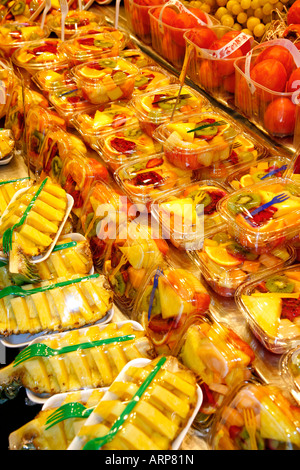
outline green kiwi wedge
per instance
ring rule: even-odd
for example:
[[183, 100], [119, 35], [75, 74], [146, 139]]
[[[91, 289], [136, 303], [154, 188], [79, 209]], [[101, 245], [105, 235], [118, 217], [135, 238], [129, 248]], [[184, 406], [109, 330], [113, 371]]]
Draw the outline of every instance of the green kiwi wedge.
[[252, 193], [248, 192], [241, 192], [229, 198], [228, 203], [228, 207], [229, 211], [235, 214], [242, 213], [240, 212], [245, 212], [245, 210], [251, 210], [251, 209], [259, 206], [261, 202], [261, 197], [257, 194]]
[[269, 292], [288, 293], [292, 293], [294, 290], [295, 284], [289, 279], [285, 276], [276, 275], [278, 276], [273, 276], [267, 279], [268, 280], [264, 283]]

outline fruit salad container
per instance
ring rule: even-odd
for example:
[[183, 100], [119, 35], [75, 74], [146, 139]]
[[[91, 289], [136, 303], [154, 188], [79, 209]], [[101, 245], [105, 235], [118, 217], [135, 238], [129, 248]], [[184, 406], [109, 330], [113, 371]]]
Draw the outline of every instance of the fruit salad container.
[[132, 315], [133, 319], [141, 323], [145, 329], [155, 348], [157, 354], [167, 354], [176, 355], [181, 340], [190, 326], [194, 324], [206, 315], [210, 302], [210, 296], [202, 282], [192, 273], [187, 269], [174, 267], [166, 261], [151, 269], [137, 296]]
[[284, 177], [286, 176], [290, 162], [290, 158], [279, 155], [275, 155], [260, 160], [244, 167], [232, 173], [226, 178], [225, 183], [227, 185], [233, 190], [238, 190], [244, 188], [246, 188], [264, 180], [266, 181], [273, 178]]
[[62, 53], [64, 53], [68, 59], [71, 67], [76, 66], [85, 62], [92, 61], [102, 58], [116, 57], [118, 55], [120, 47], [120, 42], [115, 39], [110, 33], [95, 33], [97, 34], [82, 36], [78, 36], [63, 43], [60, 49]]
[[29, 73], [30, 75], [34, 75], [37, 72], [46, 68], [51, 68], [57, 65], [65, 64], [67, 65], [69, 61], [67, 57], [63, 52], [60, 47], [62, 43], [59, 39], [49, 38], [33, 42], [18, 49], [14, 52], [11, 59], [14, 65]]
[[254, 278], [265, 276], [275, 271], [291, 264], [295, 259], [295, 251], [293, 247], [288, 245], [260, 255], [246, 248], [237, 242], [230, 234], [224, 225], [213, 233], [205, 237], [201, 249], [189, 253], [190, 257], [199, 268], [205, 280], [216, 293], [224, 297], [233, 297], [240, 286], [246, 282], [252, 281]]
[[299, 349], [299, 345], [294, 347], [284, 354], [283, 355], [280, 361], [280, 371], [283, 378], [286, 384], [290, 389], [292, 394], [299, 404], [300, 382], [300, 361], [299, 363], [300, 356]]
[[[124, 367], [85, 422], [68, 449], [73, 450], [152, 450], [178, 450], [182, 442], [193, 422], [202, 403], [202, 392], [193, 373], [182, 365], [176, 358], [162, 356], [151, 361], [146, 359], [132, 361]], [[108, 407], [112, 407], [117, 412], [107, 413]], [[167, 384], [168, 380], [172, 383], [172, 388]]]
[[174, 246], [186, 250], [193, 250], [200, 249], [203, 243], [203, 238], [216, 229], [216, 228], [224, 225], [223, 220], [218, 213], [216, 207], [219, 200], [228, 194], [227, 188], [221, 184], [210, 181], [202, 181], [184, 185], [180, 188], [170, 191], [164, 196], [153, 201], [151, 205], [151, 214], [160, 227], [165, 238], [171, 241]]
[[122, 129], [126, 127], [138, 124], [133, 108], [129, 106], [127, 102], [117, 101], [109, 103], [97, 107], [97, 109], [89, 112], [81, 112], [75, 114], [72, 120], [72, 124], [80, 134], [83, 140], [92, 148], [98, 148], [98, 141], [105, 135]]
[[138, 123], [129, 125], [109, 133], [98, 139], [97, 148], [105, 163], [110, 167], [112, 171], [116, 171], [125, 164], [129, 164], [137, 158], [148, 157], [161, 151], [161, 145], [142, 130]]
[[298, 264], [279, 269], [273, 273], [254, 281], [247, 283], [239, 288], [236, 294], [237, 306], [245, 318], [254, 334], [264, 346], [267, 349], [276, 354], [282, 354], [287, 352], [291, 348], [299, 344], [300, 330], [298, 317], [300, 312], [299, 305], [300, 266]]
[[246, 34], [228, 27], [217, 25], [210, 28], [207, 27], [189, 30], [185, 32], [184, 37], [186, 44], [188, 57], [187, 76], [210, 95], [222, 102], [226, 104], [234, 105], [235, 81], [235, 72], [234, 63], [236, 58], [244, 56], [250, 51], [253, 45], [253, 38]]
[[297, 85], [298, 81], [293, 72], [300, 66], [299, 51], [290, 41], [282, 39], [282, 45], [274, 45], [274, 41], [269, 41], [253, 48], [251, 52], [245, 57], [237, 58], [234, 64], [236, 72], [235, 95], [235, 107], [254, 124], [261, 130], [273, 138], [288, 138], [293, 139], [296, 122], [296, 107], [298, 91]]
[[41, 165], [40, 162], [40, 154], [45, 137], [50, 127], [54, 125], [64, 128], [66, 127], [64, 119], [59, 116], [54, 110], [43, 107], [39, 105], [31, 105], [27, 112], [27, 125], [24, 131], [26, 150], [26, 156], [25, 154], [26, 161], [29, 165], [32, 171], [40, 170]]
[[232, 121], [219, 112], [211, 111], [204, 111], [174, 118], [171, 122], [167, 122], [158, 127], [154, 133], [154, 138], [161, 143], [166, 157], [173, 165], [181, 169], [197, 170], [209, 167], [216, 163], [226, 160], [230, 157], [236, 137], [243, 131]]
[[102, 270], [107, 248], [112, 241], [116, 238], [120, 226], [133, 216], [130, 215], [130, 203], [127, 198], [123, 196], [117, 187], [111, 183], [98, 180], [93, 182], [84, 202], [82, 213], [79, 222], [79, 229], [85, 236], [89, 242], [92, 254], [94, 264], [97, 270]]
[[149, 66], [141, 68], [141, 69], [135, 80], [135, 84], [133, 94], [135, 96], [142, 94], [147, 93], [157, 88], [161, 88], [169, 85], [178, 82], [178, 79], [174, 76], [170, 74], [165, 70], [160, 67], [156, 66]]
[[173, 1], [162, 6], [152, 7], [149, 11], [151, 38], [151, 43], [152, 47], [157, 53], [171, 64], [178, 70], [182, 68], [184, 61], [186, 49], [184, 34], [188, 29], [202, 27], [208, 25], [218, 24], [218, 20], [203, 12], [199, 9], [187, 9], [181, 2]]
[[109, 57], [111, 58], [100, 59], [84, 63], [75, 67], [73, 71], [77, 85], [81, 88], [84, 95], [91, 103], [99, 105], [113, 101], [126, 100], [130, 99], [134, 90], [135, 80], [138, 74], [138, 68], [120, 57]]
[[103, 271], [109, 283], [114, 294], [114, 302], [122, 311], [131, 316], [133, 309], [135, 300], [140, 290], [146, 282], [146, 277], [152, 268], [156, 269], [163, 263], [165, 254], [168, 252], [168, 245], [162, 240], [152, 238], [151, 230], [148, 226], [132, 220], [131, 222], [121, 224], [116, 232], [113, 236], [109, 235], [111, 239], [106, 250]]
[[40, 90], [47, 99], [50, 94], [63, 89], [67, 87], [75, 84], [75, 80], [71, 70], [68, 65], [64, 64], [64, 65], [45, 70], [41, 70], [36, 73], [32, 76], [32, 80], [35, 84]]
[[0, 107], [0, 118], [4, 117], [9, 108], [11, 95], [14, 89], [17, 80], [15, 75], [13, 69], [10, 64], [6, 59], [0, 58], [0, 78], [1, 82]]
[[[176, 118], [178, 118], [192, 113], [201, 112], [210, 106], [209, 105], [208, 101], [198, 93], [190, 87], [184, 85], [181, 90], [180, 84], [172, 84], [168, 86], [154, 89], [150, 91], [137, 96], [134, 96], [132, 100], [132, 105], [134, 108], [141, 127], [147, 134], [153, 137], [155, 130], [161, 125], [170, 121], [172, 115]], [[173, 113], [175, 105], [176, 107], [175, 112]], [[177, 97], [180, 92], [180, 98]]]
[[[286, 387], [272, 383], [266, 384], [254, 379], [244, 382], [239, 386], [235, 388], [226, 402], [219, 411], [210, 434], [211, 450], [240, 450], [299, 450], [300, 446], [299, 432], [300, 426], [300, 409]], [[255, 427], [255, 439], [250, 438], [252, 432], [251, 423], [254, 419]]]
[[39, 155], [39, 160], [35, 170], [42, 175], [40, 176], [49, 176], [51, 180], [59, 183], [64, 162], [69, 155], [78, 152], [83, 155], [87, 155], [87, 148], [80, 138], [58, 126], [53, 125], [46, 133]]
[[0, 129], [0, 166], [8, 164], [12, 159], [15, 153], [16, 148], [15, 147], [16, 144], [15, 141], [12, 131], [8, 129]]
[[226, 178], [230, 176], [233, 173], [245, 167], [245, 165], [254, 164], [268, 155], [268, 151], [266, 147], [260, 143], [246, 132], [242, 132], [235, 137], [228, 159], [215, 162], [208, 167], [203, 167], [197, 171], [197, 179], [210, 179], [221, 182], [226, 183]]
[[151, 34], [149, 12], [152, 7], [162, 5], [169, 0], [124, 0], [125, 14], [129, 27], [132, 33], [140, 39], [143, 43], [151, 45]]
[[[59, 393], [91, 388], [106, 387], [110, 385], [126, 363], [136, 358], [153, 358], [153, 348], [140, 325], [129, 321], [107, 324], [97, 324], [74, 330], [51, 334], [33, 340], [26, 348], [31, 348], [33, 344], [45, 344], [54, 348], [70, 346], [76, 348], [76, 354], [72, 354], [72, 350], [60, 356], [59, 360], [60, 368], [55, 367], [57, 357], [46, 355], [38, 361], [33, 357], [24, 362], [14, 361], [1, 370], [0, 385], [3, 398], [9, 386], [17, 395], [20, 386], [26, 388], [27, 395], [36, 403], [45, 402], [50, 396]], [[101, 349], [104, 353], [99, 355], [98, 341], [104, 341]], [[21, 385], [13, 387], [14, 376], [18, 378]], [[45, 374], [45, 370], [50, 367], [54, 369], [53, 375]], [[58, 298], [57, 303], [58, 310], [66, 308], [65, 303], [60, 304]], [[94, 277], [94, 282], [101, 282], [103, 276]], [[117, 357], [124, 357], [121, 362], [114, 363]], [[84, 343], [89, 347], [85, 349], [80, 345]], [[93, 298], [98, 299], [92, 296], [87, 298], [91, 302]], [[98, 308], [102, 307], [104, 302], [100, 302]], [[107, 361], [103, 361], [107, 357], [112, 357]], [[97, 368], [93, 365], [96, 360]], [[97, 307], [94, 302], [93, 308]]]
[[50, 34], [50, 30], [46, 24], [42, 29], [40, 23], [30, 22], [23, 22], [21, 23], [11, 22], [0, 25], [0, 49], [3, 53], [5, 58], [10, 58], [15, 51], [17, 49], [26, 45], [31, 42], [47, 38]]
[[24, 178], [19, 178], [7, 180], [0, 180], [0, 218], [17, 191], [21, 189], [29, 187], [32, 183], [31, 177], [22, 177]]
[[145, 54], [139, 49], [126, 49], [120, 51], [119, 56], [125, 59], [130, 62], [134, 65], [139, 68], [151, 66], [154, 66], [155, 64], [154, 60], [149, 56]]
[[198, 383], [201, 387], [203, 394], [203, 401], [195, 423], [196, 427], [209, 427], [217, 413], [227, 398], [238, 385], [251, 377], [253, 364], [255, 359], [255, 354], [250, 345], [233, 331], [230, 327], [206, 317], [202, 317], [197, 319], [194, 323], [190, 324], [179, 340], [174, 346], [173, 353], [180, 361], [184, 365], [196, 374]]
[[235, 191], [223, 199], [219, 204], [218, 209], [224, 221], [229, 227], [230, 231], [236, 240], [242, 245], [260, 254], [269, 252], [288, 243], [299, 233], [300, 193], [300, 189], [298, 185], [289, 178], [274, 178], [268, 181], [257, 183], [251, 186]]
[[[88, 27], [92, 28], [105, 23], [105, 18], [101, 15], [90, 11], [82, 10], [69, 10], [66, 17], [64, 21], [64, 31], [65, 39], [69, 39], [75, 35], [79, 34], [83, 28]], [[55, 12], [55, 14], [50, 14], [47, 19], [47, 25], [51, 32], [55, 33], [60, 39], [62, 32], [61, 26], [62, 22], [62, 17], [61, 13]]]
[[[85, 421], [81, 415], [74, 418], [71, 413], [70, 417], [58, 422], [54, 421], [52, 425], [48, 427], [48, 420], [50, 416], [54, 418], [56, 413], [63, 412], [64, 409], [72, 406], [80, 408], [81, 406], [92, 409], [95, 407], [103, 396], [107, 388], [90, 389], [57, 394], [47, 399], [43, 405], [39, 413], [32, 419], [17, 429], [14, 429], [9, 436], [9, 450], [48, 450], [59, 451], [66, 450]], [[53, 436], [59, 436], [59, 439], [54, 439]]]
[[13, 22], [22, 21], [25, 19], [27, 19], [31, 21], [35, 21], [41, 13], [42, 13], [46, 3], [45, 0], [37, 0], [33, 2], [28, 3], [22, 0], [19, 1], [14, 3], [15, 4], [3, 2], [0, 7], [0, 12], [1, 18], [5, 19], [6, 22], [13, 21]]
[[76, 82], [65, 87], [60, 88], [49, 94], [48, 99], [51, 104], [59, 115], [63, 118], [68, 126], [72, 127], [72, 120], [75, 113], [82, 112], [87, 112], [91, 111], [96, 108], [96, 105], [93, 105], [87, 98], [82, 89], [77, 86]]
[[125, 31], [106, 24], [102, 25], [98, 24], [98, 25], [93, 27], [87, 26], [83, 27], [77, 34], [79, 36], [85, 36], [92, 35], [100, 33], [108, 33], [115, 38], [115, 39], [119, 44], [119, 52], [123, 51], [127, 46], [129, 44], [130, 40], [129, 34]]
[[144, 203], [147, 207], [156, 199], [166, 194], [173, 189], [182, 187], [182, 185], [190, 183], [194, 181], [194, 174], [192, 171], [184, 170], [174, 166], [168, 161], [163, 153], [158, 153], [147, 157], [137, 158], [130, 162], [121, 166], [115, 173], [115, 178], [123, 192], [135, 203]]
[[109, 175], [107, 169], [98, 161], [91, 157], [87, 158], [84, 154], [79, 153], [76, 148], [73, 152], [69, 152], [64, 161], [61, 170], [59, 183], [66, 192], [73, 197], [74, 201], [72, 209], [73, 214], [77, 217], [80, 218], [82, 214], [84, 202], [90, 190], [92, 184], [97, 180], [108, 181]]

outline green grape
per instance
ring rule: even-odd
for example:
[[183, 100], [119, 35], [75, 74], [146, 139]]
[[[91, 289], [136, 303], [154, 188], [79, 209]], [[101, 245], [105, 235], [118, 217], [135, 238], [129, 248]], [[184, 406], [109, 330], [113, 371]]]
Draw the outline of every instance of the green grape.
[[254, 28], [253, 32], [254, 36], [258, 38], [262, 37], [265, 31], [265, 25], [261, 23], [257, 25]]
[[259, 18], [253, 17], [255, 16], [250, 16], [247, 21], [247, 29], [248, 29], [253, 32], [253, 31], [255, 27], [256, 26], [260, 24], [260, 22]]
[[234, 23], [233, 28], [234, 30], [241, 31], [242, 27], [239, 23]]
[[253, 36], [252, 30], [251, 32], [249, 29], [245, 28], [241, 30], [242, 32], [248, 35]]
[[223, 7], [227, 4], [227, 0], [216, 0], [217, 4], [219, 7]]
[[246, 9], [250, 8], [251, 4], [251, 0], [241, 0], [241, 6], [244, 10], [248, 10]]
[[234, 24], [234, 20], [232, 16], [228, 14], [223, 16], [222, 16], [221, 20], [221, 24], [224, 26], [230, 27], [231, 28]]
[[219, 7], [216, 12], [215, 15], [216, 19], [221, 20], [221, 19], [224, 15], [228, 14], [228, 10], [224, 7]]
[[273, 9], [273, 4], [272, 6], [269, 2], [265, 4], [264, 3], [263, 10], [263, 14], [266, 15], [270, 15]]
[[248, 18], [246, 13], [245, 12], [241, 12], [239, 15], [238, 13], [237, 20], [239, 24], [243, 24], [247, 21], [247, 17]]
[[251, 7], [253, 10], [257, 9], [260, 5], [260, 1], [258, 0], [252, 0], [251, 3]]
[[232, 14], [236, 16], [243, 11], [242, 7], [237, 2], [232, 8]]
[[263, 17], [263, 11], [261, 7], [257, 8], [256, 8], [254, 12], [254, 16], [257, 18], [262, 19]]

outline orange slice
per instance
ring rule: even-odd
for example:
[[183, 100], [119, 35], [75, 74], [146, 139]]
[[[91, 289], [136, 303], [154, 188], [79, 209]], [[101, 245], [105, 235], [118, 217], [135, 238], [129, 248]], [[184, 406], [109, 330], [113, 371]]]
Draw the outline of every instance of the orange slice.
[[205, 251], [207, 255], [212, 261], [221, 266], [232, 267], [238, 266], [241, 262], [241, 261], [229, 254], [224, 246], [205, 246]]
[[254, 184], [254, 182], [250, 174], [246, 174], [241, 177], [240, 182], [241, 186], [244, 187], [250, 186]]

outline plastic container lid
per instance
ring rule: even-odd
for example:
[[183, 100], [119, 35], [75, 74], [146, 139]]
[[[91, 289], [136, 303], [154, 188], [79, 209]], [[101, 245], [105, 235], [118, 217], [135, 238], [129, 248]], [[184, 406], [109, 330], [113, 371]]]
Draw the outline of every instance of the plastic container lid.
[[93, 35], [79, 36], [64, 42], [62, 44], [60, 49], [74, 65], [93, 60], [97, 58], [116, 57], [119, 52], [119, 42], [109, 33], [97, 33]]
[[82, 28], [82, 29], [78, 31], [77, 35], [81, 36], [85, 36], [90, 35], [101, 33], [108, 33], [112, 36], [117, 40], [119, 44], [119, 48], [120, 52], [126, 47], [130, 40], [130, 36], [129, 35], [126, 31], [118, 29], [112, 26], [108, 25], [101, 25], [97, 24], [99, 25], [93, 27], [89, 26], [86, 26]]
[[203, 241], [203, 237], [208, 235], [208, 233], [225, 224], [218, 213], [216, 207], [219, 200], [228, 194], [227, 188], [221, 184], [210, 181], [203, 181], [185, 185], [168, 192], [166, 195], [153, 201], [151, 205], [151, 213], [162, 229], [165, 238], [170, 239], [175, 246], [190, 250], [191, 249], [195, 250], [201, 248]]
[[204, 238], [202, 249], [188, 253], [199, 268], [205, 279], [217, 294], [227, 297], [233, 297], [236, 291], [243, 283], [251, 281], [258, 277], [265, 276], [279, 269], [289, 265], [295, 260], [295, 251], [293, 247], [288, 245], [285, 247], [275, 249], [269, 253], [265, 253], [260, 255], [242, 246], [231, 236], [224, 224], [223, 227], [215, 230]]
[[236, 300], [238, 307], [246, 319], [250, 327], [259, 340], [267, 349], [276, 354], [286, 353], [291, 348], [299, 343], [300, 333], [300, 326], [298, 314], [299, 306], [300, 265], [298, 264], [285, 268], [278, 269], [273, 273], [265, 276], [241, 286], [236, 293]]
[[151, 66], [155, 65], [153, 59], [152, 59], [141, 51], [142, 50], [136, 49], [127, 49], [125, 50], [121, 50], [119, 54], [119, 56], [125, 58], [126, 60], [131, 62], [131, 63], [139, 68], [147, 66]]
[[[228, 225], [235, 238], [243, 245], [251, 248], [258, 252], [267, 252], [286, 243], [299, 232], [300, 221], [299, 217], [300, 209], [300, 188], [294, 181], [288, 178], [275, 178], [236, 191], [220, 201], [218, 209], [224, 220]], [[282, 195], [282, 202], [277, 202], [277, 198]]]
[[150, 92], [151, 90], [155, 90], [157, 87], [161, 88], [169, 85], [173, 83], [177, 83], [178, 79], [174, 76], [170, 74], [165, 70], [160, 67], [156, 66], [148, 66], [140, 68], [140, 72], [137, 76], [135, 82], [135, 86], [133, 94], [134, 96]]
[[[65, 38], [67, 39], [71, 37], [80, 32], [82, 28], [88, 27], [92, 28], [105, 23], [105, 18], [101, 15], [90, 11], [82, 10], [69, 10], [65, 19]], [[61, 35], [61, 24], [62, 16], [60, 12], [55, 12], [55, 14], [50, 15], [47, 19], [47, 25], [53, 33], [54, 32], [60, 39]]]
[[280, 362], [280, 372], [287, 386], [291, 389], [291, 393], [299, 404], [300, 398], [300, 352], [299, 345], [295, 347], [290, 349], [289, 351], [282, 355]]
[[56, 91], [75, 84], [75, 80], [71, 70], [68, 65], [64, 64], [64, 65], [59, 66], [51, 68], [52, 69], [41, 70], [34, 74], [32, 77], [33, 82], [39, 87], [41, 91], [48, 93], [52, 93]]
[[86, 98], [80, 88], [78, 88], [76, 84], [73, 84], [56, 90], [50, 94], [48, 98], [50, 102], [54, 107], [59, 114], [67, 121], [71, 124], [71, 119], [74, 115], [74, 113], [82, 111], [88, 111], [95, 108], [95, 105], [91, 104]]
[[60, 47], [62, 43], [59, 39], [48, 38], [43, 40], [33, 42], [18, 49], [14, 53], [12, 57], [12, 62], [17, 66], [24, 68], [32, 74], [40, 70], [51, 67], [58, 64], [68, 64], [68, 58], [63, 52]]
[[175, 118], [172, 122], [168, 122], [158, 127], [154, 133], [154, 138], [158, 140], [163, 146], [164, 153], [169, 161], [180, 168], [195, 170], [210, 166], [217, 162], [228, 159], [232, 150], [235, 139], [242, 131], [235, 123], [219, 112], [211, 111], [205, 111]]
[[[252, 380], [247, 382], [242, 382], [231, 394], [225, 405], [221, 408], [212, 428], [210, 436], [211, 446], [212, 450], [299, 450], [300, 446], [300, 427], [299, 418], [300, 408], [291, 396], [286, 387], [271, 383], [269, 384], [263, 384], [256, 380]], [[255, 441], [256, 449], [252, 446], [246, 426], [245, 421], [245, 412], [253, 413], [256, 425]], [[238, 424], [235, 428], [235, 433], [230, 432], [233, 430], [232, 419], [233, 415]]]
[[6, 57], [10, 57], [13, 52], [18, 48], [24, 46], [30, 42], [35, 41], [46, 38], [50, 35], [50, 30], [46, 24], [42, 29], [39, 23], [31, 22], [8, 22], [0, 26], [0, 48], [4, 53]]
[[5, 115], [10, 103], [10, 98], [13, 91], [14, 86], [16, 83], [16, 77], [14, 73], [13, 69], [10, 64], [6, 59], [0, 58], [0, 78], [2, 86], [1, 87], [0, 113], [0, 118]]

